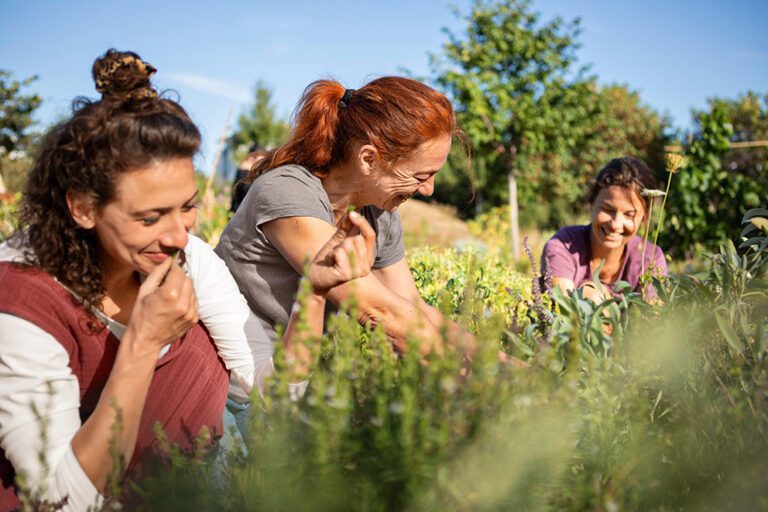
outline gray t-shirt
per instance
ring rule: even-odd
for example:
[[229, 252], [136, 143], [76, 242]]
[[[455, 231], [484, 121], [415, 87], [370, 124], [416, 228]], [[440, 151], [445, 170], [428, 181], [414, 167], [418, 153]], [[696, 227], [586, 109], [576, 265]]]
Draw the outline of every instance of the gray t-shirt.
[[[267, 333], [274, 342], [276, 338], [276, 325], [287, 323], [298, 286], [300, 276], [262, 232], [261, 226], [272, 220], [289, 217], [314, 217], [333, 224], [333, 212], [331, 204], [320, 179], [303, 167], [296, 165], [288, 165], [265, 172], [255, 179], [243, 202], [224, 230], [215, 251], [226, 263], [253, 312], [261, 321]], [[373, 206], [365, 206], [359, 210], [366, 218], [376, 232], [375, 260], [373, 268], [377, 269], [389, 266], [403, 259], [405, 254], [402, 238], [402, 226], [397, 212], [391, 213]]]

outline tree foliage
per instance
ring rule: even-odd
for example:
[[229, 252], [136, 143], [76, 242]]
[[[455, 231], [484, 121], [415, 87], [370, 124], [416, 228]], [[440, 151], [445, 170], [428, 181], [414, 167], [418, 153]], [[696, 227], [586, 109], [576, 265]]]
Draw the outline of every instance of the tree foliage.
[[[19, 81], [12, 79], [12, 73], [6, 70], [0, 69], [0, 172], [3, 178], [13, 190], [16, 179], [6, 174], [20, 166], [14, 162], [21, 159], [25, 159], [30, 151], [34, 138], [29, 129], [35, 122], [33, 118], [34, 111], [38, 108], [42, 100], [40, 96], [35, 94], [22, 91], [38, 78], [34, 76]], [[18, 173], [14, 172], [14, 177]]]
[[254, 89], [254, 102], [250, 109], [239, 117], [237, 129], [230, 139], [230, 143], [235, 152], [236, 161], [242, 160], [252, 147], [256, 146], [260, 148], [270, 149], [283, 143], [287, 137], [289, 130], [288, 122], [277, 114], [275, 106], [272, 99], [273, 93], [270, 87], [262, 81], [258, 80]]
[[[733, 129], [731, 140], [735, 142], [762, 141], [768, 140], [768, 94], [760, 95], [751, 91], [734, 99], [718, 98], [710, 99], [710, 110], [717, 108], [721, 109], [731, 124]], [[724, 168], [733, 170], [737, 169], [751, 180], [759, 180], [762, 175], [765, 184], [765, 173], [768, 168], [768, 146], [758, 146], [749, 148], [734, 150], [725, 155]], [[699, 111], [694, 113], [695, 118], [700, 118], [705, 112]]]
[[668, 205], [669, 212], [666, 235], [662, 245], [675, 256], [692, 256], [704, 250], [713, 250], [729, 238], [729, 228], [740, 221], [747, 210], [765, 204], [768, 181], [765, 174], [767, 148], [730, 148], [731, 142], [742, 142], [768, 138], [768, 98], [749, 93], [735, 100], [711, 99], [708, 111], [695, 111], [695, 129], [692, 142], [687, 149], [688, 162], [672, 191]]
[[[559, 18], [544, 23], [526, 0], [492, 1], [477, 0], [464, 18], [466, 31], [460, 36], [446, 30], [448, 42], [443, 45], [442, 56], [432, 56], [433, 69], [437, 72], [436, 82], [452, 97], [457, 107], [457, 115], [475, 150], [477, 197], [480, 210], [509, 201], [516, 218], [515, 188], [519, 182], [519, 193], [522, 204], [530, 204], [537, 194], [557, 182], [562, 156], [574, 150], [592, 112], [591, 101], [593, 82], [577, 64], [576, 54], [579, 20], [568, 23]], [[546, 162], [547, 172], [528, 163], [545, 155], [552, 156]], [[516, 221], [513, 217], [513, 239]]]

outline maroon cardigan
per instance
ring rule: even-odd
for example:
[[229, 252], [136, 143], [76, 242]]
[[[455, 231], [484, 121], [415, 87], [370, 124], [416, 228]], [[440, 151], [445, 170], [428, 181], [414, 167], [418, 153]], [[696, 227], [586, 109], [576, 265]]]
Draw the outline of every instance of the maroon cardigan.
[[[154, 427], [157, 422], [161, 425], [169, 442], [177, 444], [184, 450], [190, 450], [202, 427], [207, 427], [213, 440], [223, 433], [222, 418], [229, 381], [224, 365], [218, 356], [212, 340], [203, 324], [199, 323], [173, 344], [168, 351], [157, 363], [148, 393], [140, 423], [135, 450], [127, 469], [135, 474], [140, 463], [155, 455], [162, 455]], [[93, 412], [114, 363], [119, 341], [105, 326], [96, 332], [89, 328], [91, 320], [82, 304], [48, 274], [2, 261], [0, 265], [0, 312], [14, 315], [35, 324], [56, 339], [69, 354], [69, 367], [78, 380], [80, 391], [80, 418], [83, 423]], [[0, 448], [0, 511], [12, 510], [20, 506], [14, 485], [15, 471]]]

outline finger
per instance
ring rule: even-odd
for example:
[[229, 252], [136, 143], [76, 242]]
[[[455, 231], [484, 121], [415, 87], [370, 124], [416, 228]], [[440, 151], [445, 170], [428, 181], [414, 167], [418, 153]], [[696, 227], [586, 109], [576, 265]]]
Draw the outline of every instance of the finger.
[[342, 216], [336, 224], [337, 229], [343, 229], [348, 232], [351, 228], [353, 224], [352, 224], [350, 220], [351, 214], [356, 212], [347, 212]]
[[333, 267], [344, 280], [349, 280], [351, 277], [350, 262], [347, 249], [342, 246], [338, 246], [334, 250], [332, 254], [334, 262]]
[[375, 246], [376, 234], [369, 222], [361, 215], [355, 212], [351, 212], [349, 216], [350, 221], [359, 231], [365, 241], [366, 245], [369, 249], [369, 253], [372, 254]]
[[190, 288], [188, 306], [188, 310], [190, 314], [190, 322], [193, 326], [197, 322], [199, 318], [198, 313], [198, 303], [194, 289], [190, 278]]
[[337, 230], [334, 234], [332, 238], [338, 242], [348, 236], [350, 232], [354, 225], [351, 221], [351, 215], [358, 215], [353, 212], [349, 212], [340, 219], [336, 225]]
[[159, 287], [174, 264], [171, 257], [167, 258], [152, 270], [142, 284], [141, 289], [149, 293]]
[[356, 236], [353, 240], [356, 254], [357, 272], [358, 277], [361, 277], [369, 273], [372, 262], [369, 258], [366, 244], [362, 237]]
[[[180, 292], [183, 284], [188, 278], [180, 266], [172, 264], [170, 269], [168, 271], [162, 284], [162, 287], [171, 290], [176, 290]], [[171, 258], [167, 258], [167, 260], [171, 260]]]
[[339, 244], [349, 235], [349, 231], [353, 225], [348, 220], [349, 215], [347, 213], [337, 224], [337, 230], [336, 231], [316, 254], [313, 260], [317, 261], [321, 261], [328, 257], [338, 244]]
[[184, 303], [188, 307], [195, 299], [194, 286], [192, 280], [187, 276], [185, 276], [183, 281], [180, 284], [180, 290], [179, 297], [180, 301]]

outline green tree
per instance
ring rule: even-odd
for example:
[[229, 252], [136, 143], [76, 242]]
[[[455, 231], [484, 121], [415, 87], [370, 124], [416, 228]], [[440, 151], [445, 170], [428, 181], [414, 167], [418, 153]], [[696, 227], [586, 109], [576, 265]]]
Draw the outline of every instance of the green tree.
[[37, 94], [25, 94], [21, 90], [29, 85], [38, 78], [33, 76], [20, 81], [12, 79], [12, 73], [6, 70], [0, 69], [0, 192], [4, 191], [5, 183], [14, 188], [18, 172], [13, 172], [13, 176], [7, 175], [13, 171], [17, 171], [19, 166], [17, 162], [27, 158], [34, 140], [34, 134], [30, 133], [29, 129], [35, 122], [32, 117], [34, 112], [39, 106], [42, 100]]
[[[437, 74], [437, 83], [447, 91], [457, 105], [457, 115], [475, 150], [477, 197], [481, 209], [508, 201], [510, 205], [513, 255], [519, 253], [518, 193], [522, 204], [547, 201], [537, 194], [567, 174], [566, 162], [588, 129], [590, 118], [594, 116], [594, 81], [585, 75], [585, 68], [578, 66], [576, 56], [579, 19], [566, 24], [560, 17], [543, 24], [527, 0], [492, 1], [476, 0], [466, 18], [465, 33], [460, 37], [447, 30], [448, 42], [444, 44], [442, 56], [432, 56], [432, 65]], [[546, 165], [528, 165], [535, 162]]]
[[[764, 145], [768, 138], [768, 94], [761, 95], [754, 92], [749, 92], [734, 99], [714, 98], [709, 100], [709, 109], [720, 108], [732, 125], [733, 133], [730, 139], [734, 142], [741, 143], [758, 142], [762, 141], [763, 145], [735, 148], [725, 156], [724, 165], [726, 169], [737, 169], [751, 180], [761, 180], [768, 185], [765, 176], [768, 169], [768, 145]], [[699, 118], [707, 111], [694, 111], [694, 117]]]
[[238, 127], [230, 139], [230, 143], [237, 161], [242, 160], [253, 145], [266, 149], [270, 149], [281, 144], [286, 140], [289, 130], [288, 122], [277, 114], [272, 98], [273, 94], [271, 88], [259, 79], [256, 84], [254, 91], [254, 102], [247, 112], [241, 115], [238, 120]]
[[639, 94], [625, 85], [613, 84], [599, 88], [596, 100], [599, 105], [599, 111], [589, 131], [589, 136], [584, 139], [583, 144], [574, 155], [573, 168], [578, 169], [579, 187], [583, 195], [588, 180], [595, 176], [604, 165], [613, 158], [631, 156], [642, 159], [653, 169], [663, 173], [664, 165], [664, 146], [670, 141], [664, 132], [669, 126], [669, 120], [642, 102]]
[[731, 148], [731, 144], [765, 138], [768, 133], [768, 101], [753, 93], [749, 93], [735, 100], [717, 99], [709, 100], [709, 111], [693, 111], [695, 123], [692, 143], [686, 150], [688, 164], [681, 172], [680, 178], [672, 188], [667, 205], [669, 211], [666, 232], [662, 245], [669, 252], [678, 257], [692, 257], [705, 250], [712, 251], [729, 238], [735, 225], [739, 225], [745, 212], [765, 204], [768, 181], [765, 174], [767, 150], [763, 147]]

